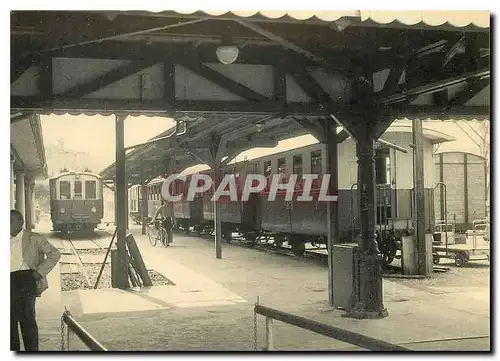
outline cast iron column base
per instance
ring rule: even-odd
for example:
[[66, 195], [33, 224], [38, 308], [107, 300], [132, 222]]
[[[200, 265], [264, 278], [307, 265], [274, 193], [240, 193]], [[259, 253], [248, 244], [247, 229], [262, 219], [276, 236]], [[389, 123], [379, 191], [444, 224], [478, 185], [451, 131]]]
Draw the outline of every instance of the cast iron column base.
[[355, 282], [358, 286], [355, 292], [359, 294], [353, 306], [344, 317], [348, 317], [360, 319], [373, 319], [384, 318], [388, 316], [388, 312], [383, 305], [383, 298], [382, 277], [381, 275], [383, 259], [381, 255], [374, 253], [358, 253], [358, 260], [355, 264], [355, 273], [359, 278], [359, 283]]

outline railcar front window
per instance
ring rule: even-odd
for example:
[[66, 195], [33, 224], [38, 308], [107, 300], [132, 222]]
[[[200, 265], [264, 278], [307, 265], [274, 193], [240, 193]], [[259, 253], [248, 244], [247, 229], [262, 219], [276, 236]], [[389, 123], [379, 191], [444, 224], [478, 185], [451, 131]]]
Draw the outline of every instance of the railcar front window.
[[97, 197], [97, 192], [96, 181], [86, 181], [85, 184], [85, 199], [96, 199]]
[[75, 181], [74, 184], [74, 198], [77, 199], [81, 199], [82, 197], [82, 182], [80, 181]]
[[61, 181], [60, 184], [60, 199], [63, 200], [67, 200], [71, 199], [71, 183], [68, 181]]

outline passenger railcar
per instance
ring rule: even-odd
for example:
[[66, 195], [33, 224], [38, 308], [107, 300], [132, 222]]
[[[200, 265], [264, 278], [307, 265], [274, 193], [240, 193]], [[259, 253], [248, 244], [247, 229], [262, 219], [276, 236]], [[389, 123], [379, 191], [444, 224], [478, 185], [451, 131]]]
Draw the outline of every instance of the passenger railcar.
[[99, 175], [93, 173], [76, 171], [74, 172], [64, 172], [49, 180], [50, 192], [50, 196], [51, 218], [54, 231], [63, 232], [63, 233], [94, 230], [101, 221], [103, 214], [103, 181]]
[[[321, 181], [313, 182], [311, 192], [314, 201], [309, 202], [285, 201], [284, 195], [278, 195], [274, 201], [268, 201], [269, 185], [265, 191], [250, 197], [249, 202], [220, 202], [220, 208], [223, 238], [228, 238], [233, 231], [239, 231], [250, 241], [263, 232], [273, 236], [275, 243], [280, 246], [286, 240], [296, 254], [303, 254], [306, 242], [325, 244], [327, 237], [327, 204], [317, 200], [320, 190]], [[397, 232], [409, 232], [412, 227], [412, 190], [408, 188], [397, 188], [394, 180], [390, 174], [390, 151], [386, 148], [379, 148], [376, 153], [377, 183], [376, 198], [377, 228], [380, 233]], [[262, 174], [270, 179], [273, 174], [282, 174], [285, 179], [288, 174], [316, 174], [321, 175], [325, 174], [324, 147], [320, 144], [316, 144], [231, 165], [231, 169], [226, 168], [225, 172], [239, 173], [243, 179], [248, 172]], [[352, 241], [359, 232], [358, 215], [358, 197], [355, 185], [356, 176], [352, 177], [353, 183], [345, 183], [346, 173], [338, 175], [344, 182], [339, 182], [338, 201], [339, 237], [342, 242]], [[433, 226], [433, 189], [425, 189], [426, 205], [426, 227], [430, 230]], [[203, 195], [203, 215], [202, 222], [213, 226], [213, 203], [210, 199], [211, 194]], [[349, 171], [348, 167], [339, 167], [339, 171]], [[299, 180], [296, 190], [301, 189]]]
[[[238, 231], [251, 241], [263, 233], [272, 235], [276, 244], [288, 243], [296, 254], [303, 254], [306, 242], [326, 243], [327, 235], [327, 204], [316, 200], [309, 202], [285, 201], [284, 196], [278, 196], [275, 201], [269, 201], [267, 192], [251, 195], [248, 202], [232, 201], [219, 202], [223, 237], [229, 240], [231, 232]], [[410, 145], [412, 141], [411, 127], [398, 126], [395, 132], [385, 132], [384, 137], [385, 142], [378, 143], [375, 156], [376, 176], [376, 228], [383, 238], [393, 237], [399, 233], [412, 232], [413, 202], [413, 156]], [[326, 173], [325, 145], [316, 143], [287, 151], [227, 165], [223, 170], [224, 174], [239, 174], [240, 184], [244, 184], [246, 175], [252, 173], [262, 174], [270, 180], [274, 174], [281, 174], [285, 178], [290, 174], [315, 174], [322, 175]], [[357, 189], [357, 164], [355, 143], [351, 138], [339, 144], [338, 205], [339, 242], [351, 242], [359, 232], [359, 203]], [[214, 211], [210, 192], [197, 196], [193, 202], [183, 200], [176, 202], [174, 206], [177, 225], [186, 228], [192, 226], [200, 229], [213, 228]], [[447, 135], [429, 132], [424, 129], [424, 171], [425, 223], [427, 232], [432, 233], [435, 221], [434, 210], [434, 190], [435, 184], [432, 145], [438, 142], [451, 140]], [[150, 202], [161, 203], [162, 178], [148, 185]], [[314, 182], [311, 192], [314, 198], [319, 192], [320, 182]], [[177, 191], [186, 194], [185, 184], [178, 182], [176, 186]], [[389, 146], [387, 141], [407, 149], [407, 153]], [[151, 215], [157, 206], [149, 207]], [[187, 184], [193, 174], [188, 174]], [[202, 173], [211, 174], [210, 169]]]

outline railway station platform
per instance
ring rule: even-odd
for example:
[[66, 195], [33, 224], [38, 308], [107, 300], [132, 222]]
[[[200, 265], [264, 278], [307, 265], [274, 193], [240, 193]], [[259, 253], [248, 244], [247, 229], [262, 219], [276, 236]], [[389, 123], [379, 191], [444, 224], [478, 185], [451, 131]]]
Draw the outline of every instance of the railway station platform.
[[[59, 266], [49, 276], [50, 287], [37, 304], [41, 350], [61, 350], [60, 318], [65, 306], [80, 324], [109, 350], [125, 351], [148, 350], [169, 351], [187, 350], [254, 351], [254, 329], [253, 306], [258, 295], [262, 305], [370, 336], [415, 350], [463, 350], [488, 351], [490, 330], [489, 285], [465, 284], [460, 287], [438, 287], [431, 281], [418, 279], [418, 286], [411, 287], [384, 278], [384, 302], [389, 314], [388, 318], [376, 320], [359, 320], [342, 317], [343, 311], [333, 309], [328, 305], [327, 284], [327, 268], [316, 261], [264, 252], [232, 244], [223, 244], [223, 259], [215, 259], [213, 242], [199, 237], [176, 234], [172, 245], [167, 248], [158, 245], [153, 248], [138, 226], [132, 226], [131, 232], [137, 241], [148, 269], [156, 270], [175, 284], [135, 290], [108, 289], [65, 291], [58, 290]], [[275, 350], [360, 350], [355, 347], [289, 325], [274, 322]], [[265, 319], [257, 316], [257, 349], [261, 351], [265, 344]], [[85, 346], [74, 337], [70, 341], [70, 350], [86, 350]], [[104, 245], [109, 243], [109, 238], [100, 240]]]

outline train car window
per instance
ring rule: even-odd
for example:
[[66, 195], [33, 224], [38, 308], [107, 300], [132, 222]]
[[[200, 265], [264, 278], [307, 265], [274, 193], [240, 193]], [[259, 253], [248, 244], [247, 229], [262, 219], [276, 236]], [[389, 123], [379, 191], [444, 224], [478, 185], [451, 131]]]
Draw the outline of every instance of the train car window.
[[278, 174], [285, 173], [286, 173], [286, 160], [283, 156], [283, 158], [279, 158], [277, 161], [277, 164]]
[[272, 174], [272, 167], [270, 159], [269, 161], [264, 161], [264, 176], [267, 177], [271, 174]]
[[92, 180], [90, 181], [85, 181], [85, 199], [96, 199], [97, 197], [97, 192], [96, 181]]
[[296, 155], [294, 156], [293, 157], [293, 174], [296, 174], [297, 176], [297, 180], [301, 180], [302, 174], [303, 174], [303, 170], [302, 155]]
[[74, 184], [74, 199], [81, 199], [83, 194], [82, 189], [82, 182], [80, 181], [75, 181]]
[[317, 174], [321, 175], [322, 173], [322, 169], [321, 165], [322, 161], [322, 154], [321, 150], [317, 150], [312, 152], [311, 153], [311, 174]]
[[60, 199], [63, 200], [67, 200], [71, 199], [71, 183], [68, 181], [60, 181]]

